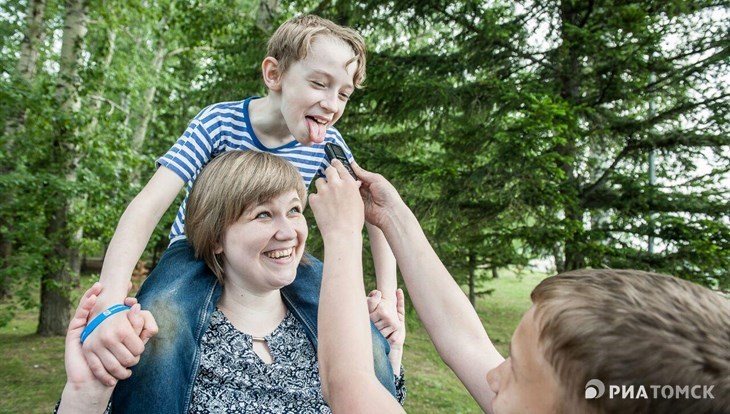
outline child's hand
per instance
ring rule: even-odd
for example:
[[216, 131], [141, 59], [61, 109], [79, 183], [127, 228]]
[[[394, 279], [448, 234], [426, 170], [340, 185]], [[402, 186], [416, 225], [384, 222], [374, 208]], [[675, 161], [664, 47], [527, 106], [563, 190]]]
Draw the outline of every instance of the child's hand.
[[372, 290], [368, 296], [367, 300], [370, 319], [385, 338], [389, 338], [392, 334], [398, 330], [400, 324], [397, 312], [396, 302], [395, 298], [387, 298], [383, 297], [382, 292], [378, 290]]
[[397, 322], [385, 324], [380, 317], [380, 310], [381, 306], [387, 306], [387, 301], [383, 299], [380, 291], [374, 290], [368, 295], [367, 302], [371, 320], [387, 339], [391, 347], [391, 351], [389, 357], [394, 373], [398, 375], [400, 371], [404, 343], [406, 336], [405, 311], [405, 303], [403, 289], [397, 289], [396, 294], [396, 313]]
[[383, 336], [387, 338], [392, 348], [395, 347], [401, 349], [404, 343], [406, 334], [405, 321], [404, 296], [402, 289], [397, 289], [395, 301], [390, 299], [383, 298], [381, 292], [377, 290], [373, 290], [368, 296], [367, 301], [371, 320], [380, 331]]
[[[82, 347], [83, 353], [89, 367], [97, 379], [103, 383], [111, 385], [130, 376], [131, 372], [128, 368], [137, 364], [140, 356], [144, 350], [144, 345], [148, 339], [157, 333], [157, 326], [151, 314], [147, 311], [138, 311], [134, 313], [130, 311], [112, 315], [94, 330], [85, 341]], [[124, 304], [135, 304], [136, 300], [128, 297]]]

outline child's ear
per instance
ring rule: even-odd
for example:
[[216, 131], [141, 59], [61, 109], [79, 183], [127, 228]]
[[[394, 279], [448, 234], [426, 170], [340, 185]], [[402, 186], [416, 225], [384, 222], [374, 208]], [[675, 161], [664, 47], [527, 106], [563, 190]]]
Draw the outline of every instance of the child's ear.
[[223, 247], [221, 243], [219, 242], [217, 242], [214, 247], [213, 253], [216, 255], [221, 254], [223, 251]]
[[270, 56], [268, 56], [263, 60], [262, 65], [262, 73], [265, 84], [269, 90], [274, 91], [280, 91], [281, 87], [281, 74], [279, 68], [279, 64], [278, 60]]

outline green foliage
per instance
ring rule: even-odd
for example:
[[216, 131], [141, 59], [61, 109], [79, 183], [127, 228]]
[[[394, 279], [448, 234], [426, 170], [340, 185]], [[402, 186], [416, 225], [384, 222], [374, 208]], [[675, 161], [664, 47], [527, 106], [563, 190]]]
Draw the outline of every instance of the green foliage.
[[[28, 2], [7, 1], [0, 5], [0, 128], [0, 165], [0, 239], [12, 243], [12, 256], [1, 258], [0, 291], [12, 292], [24, 306], [36, 306], [31, 290], [45, 273], [71, 264], [58, 254], [58, 239], [83, 255], [101, 255], [125, 207], [155, 170], [154, 160], [166, 151], [195, 114], [210, 103], [266, 94], [260, 78], [260, 66], [272, 28], [296, 13], [314, 12], [361, 31], [369, 44], [367, 87], [355, 93], [338, 125], [361, 164], [390, 178], [417, 213], [427, 233], [460, 283], [466, 283], [469, 274], [488, 280], [491, 268], [527, 264], [531, 258], [552, 256], [559, 270], [585, 266], [633, 267], [670, 273], [719, 289], [730, 290], [730, 246], [727, 189], [730, 127], [727, 82], [729, 47], [727, 8], [713, 1], [568, 2], [442, 1], [294, 1], [280, 7], [269, 28], [256, 25], [257, 0], [188, 0], [89, 2], [89, 23], [78, 70], [81, 110], [72, 114], [61, 109], [55, 96], [60, 77], [58, 44], [63, 28], [64, 3], [50, 1], [46, 7], [35, 75], [29, 79], [18, 68]], [[171, 208], [158, 226], [148, 246], [147, 257], [156, 258], [167, 245], [166, 233], [177, 209]], [[55, 212], [68, 208], [68, 222], [60, 231], [49, 234]], [[651, 150], [657, 155], [657, 185], [650, 186], [646, 163]], [[316, 254], [322, 246], [312, 221], [309, 245]], [[654, 235], [658, 249], [649, 255], [645, 240]], [[22, 128], [9, 128], [22, 115]]]
[[[476, 253], [480, 267], [523, 263], [536, 256], [553, 256], [559, 270], [583, 267], [630, 267], [670, 273], [716, 288], [728, 290], [728, 190], [728, 90], [722, 74], [728, 72], [728, 12], [714, 2], [541, 2], [405, 2], [389, 3], [372, 1], [333, 6], [322, 11], [366, 33], [371, 48], [366, 89], [354, 95], [340, 128], [346, 132], [362, 164], [391, 178], [417, 213], [440, 253], [460, 281], [467, 275], [467, 256]], [[657, 154], [657, 185], [649, 185], [647, 155], [653, 149]], [[654, 235], [658, 250], [647, 254], [646, 239]]]

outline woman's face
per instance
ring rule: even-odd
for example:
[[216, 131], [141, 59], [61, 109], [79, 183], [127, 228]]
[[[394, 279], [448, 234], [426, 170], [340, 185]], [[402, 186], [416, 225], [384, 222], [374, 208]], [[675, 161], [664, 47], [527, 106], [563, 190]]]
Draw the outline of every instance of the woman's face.
[[307, 223], [303, 215], [303, 203], [296, 191], [292, 190], [283, 193], [264, 203], [251, 206], [244, 211], [240, 218], [226, 229], [216, 250], [216, 254], [223, 253], [223, 267], [226, 281], [240, 286], [252, 292], [266, 292], [278, 289], [292, 283], [296, 275], [296, 271], [303, 254], [308, 233]]

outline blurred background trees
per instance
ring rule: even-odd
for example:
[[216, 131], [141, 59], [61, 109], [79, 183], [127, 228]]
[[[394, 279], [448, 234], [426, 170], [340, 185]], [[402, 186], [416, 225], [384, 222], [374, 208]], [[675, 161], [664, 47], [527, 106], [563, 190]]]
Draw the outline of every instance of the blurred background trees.
[[[417, 214], [454, 276], [477, 295], [481, 279], [492, 277], [494, 269], [542, 260], [559, 271], [585, 267], [629, 267], [669, 273], [718, 289], [730, 290], [729, 148], [730, 14], [726, 3], [717, 1], [403, 1], [147, 0], [91, 2], [80, 0], [6, 0], [0, 7], [0, 131], [0, 291], [6, 304], [0, 319], [12, 316], [13, 306], [41, 306], [40, 334], [64, 333], [70, 307], [66, 293], [77, 281], [83, 258], [102, 255], [123, 210], [153, 172], [155, 159], [169, 148], [198, 110], [211, 103], [265, 94], [259, 70], [269, 36], [280, 23], [297, 13], [316, 13], [362, 32], [369, 44], [367, 88], [355, 93], [338, 126], [361, 164], [392, 179]], [[175, 209], [170, 209], [147, 248], [150, 266], [165, 247]], [[310, 231], [310, 248], [318, 251], [318, 234]]]

